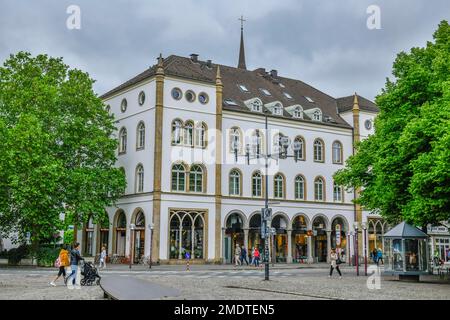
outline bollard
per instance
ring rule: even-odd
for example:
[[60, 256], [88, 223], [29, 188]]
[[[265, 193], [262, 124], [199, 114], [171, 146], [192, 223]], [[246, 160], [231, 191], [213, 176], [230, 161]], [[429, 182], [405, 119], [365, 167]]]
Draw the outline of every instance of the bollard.
[[189, 252], [186, 252], [185, 256], [186, 260], [186, 271], [190, 271], [189, 260], [190, 260], [190, 256]]

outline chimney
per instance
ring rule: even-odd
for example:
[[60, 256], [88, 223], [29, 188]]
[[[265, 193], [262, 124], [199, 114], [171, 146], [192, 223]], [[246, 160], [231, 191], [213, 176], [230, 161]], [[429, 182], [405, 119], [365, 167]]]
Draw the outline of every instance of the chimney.
[[207, 60], [206, 65], [208, 68], [212, 68], [212, 60]]
[[272, 69], [270, 72], [271, 77], [273, 78], [277, 78], [277, 70]]
[[200, 55], [196, 54], [192, 53], [194, 54], [190, 54], [190, 58], [192, 62], [197, 63], [198, 61], [198, 56]]
[[255, 70], [256, 73], [260, 75], [265, 75], [266, 73], [265, 68], [259, 68]]

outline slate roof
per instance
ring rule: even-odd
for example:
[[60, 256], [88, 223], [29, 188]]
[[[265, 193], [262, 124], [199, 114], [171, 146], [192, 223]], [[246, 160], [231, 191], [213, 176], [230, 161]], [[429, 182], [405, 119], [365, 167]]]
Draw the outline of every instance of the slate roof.
[[[228, 110], [256, 114], [248, 109], [244, 101], [257, 97], [261, 99], [264, 104], [276, 101], [282, 102], [284, 108], [298, 103], [306, 110], [318, 107], [322, 112], [322, 124], [351, 128], [340, 116], [338, 112], [343, 112], [353, 107], [353, 96], [336, 99], [301, 81], [283, 77], [267, 72], [261, 68], [252, 71], [228, 66], [209, 63], [199, 60], [195, 63], [191, 58], [172, 55], [163, 60], [164, 71], [166, 75], [215, 84], [217, 65], [220, 69], [223, 85], [223, 100], [232, 99], [237, 105], [233, 106], [223, 103], [223, 109]], [[138, 83], [155, 75], [157, 65], [153, 66], [131, 79], [101, 96], [103, 100], [128, 87]], [[358, 95], [361, 110], [379, 111], [374, 103]], [[280, 116], [271, 115], [271, 117], [293, 118], [285, 109], [284, 114]], [[239, 84], [245, 85], [249, 92], [244, 92], [239, 88]], [[304, 118], [295, 120], [312, 122], [305, 113]], [[271, 96], [264, 95], [260, 89], [265, 89], [270, 92]], [[284, 92], [288, 93], [292, 99], [285, 97]], [[315, 102], [310, 102], [306, 97], [310, 98]]]

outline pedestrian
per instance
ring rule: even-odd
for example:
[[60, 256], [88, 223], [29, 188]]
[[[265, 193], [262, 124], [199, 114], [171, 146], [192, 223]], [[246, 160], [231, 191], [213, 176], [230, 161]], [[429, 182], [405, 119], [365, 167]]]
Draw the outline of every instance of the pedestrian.
[[55, 286], [56, 286], [55, 281], [57, 281], [62, 274], [65, 283], [66, 281], [66, 269], [69, 265], [69, 252], [67, 249], [66, 245], [63, 245], [60, 250], [58, 258], [55, 263], [55, 265], [59, 270], [57, 275], [54, 279], [54, 280], [50, 282], [50, 285]]
[[371, 254], [372, 258], [375, 264], [376, 263], [378, 266], [378, 262], [377, 259], [378, 253], [376, 248], [374, 248]]
[[107, 258], [106, 247], [104, 246], [103, 245], [101, 250], [100, 257], [99, 269], [103, 267], [103, 269], [106, 268], [106, 256]]
[[447, 261], [450, 261], [450, 250], [447, 250]]
[[66, 281], [70, 278], [72, 279], [72, 284], [75, 285], [76, 281], [77, 272], [78, 266], [80, 261], [85, 259], [81, 257], [79, 249], [80, 245], [77, 241], [73, 247], [73, 248], [70, 253], [70, 259], [71, 273], [70, 275]]
[[256, 247], [255, 246], [254, 253], [255, 267], [258, 267], [260, 264], [260, 253], [258, 248]]
[[241, 255], [241, 249], [239, 244], [236, 244], [235, 253], [235, 266], [241, 265], [241, 259], [240, 261]]
[[332, 275], [334, 269], [336, 269], [339, 274], [340, 279], [343, 277], [339, 268], [339, 264], [341, 263], [341, 260], [339, 259], [335, 249], [334, 248], [331, 250], [330, 257], [330, 264], [331, 262], [329, 277], [330, 279]]
[[248, 266], [249, 264], [247, 258], [247, 251], [245, 247], [243, 246], [242, 245], [241, 256], [241, 264], [243, 265], [244, 260], [246, 264]]
[[383, 255], [381, 248], [378, 248], [377, 255], [377, 260], [376, 262], [378, 267], [380, 261], [382, 262], [382, 266], [383, 264], [384, 266]]

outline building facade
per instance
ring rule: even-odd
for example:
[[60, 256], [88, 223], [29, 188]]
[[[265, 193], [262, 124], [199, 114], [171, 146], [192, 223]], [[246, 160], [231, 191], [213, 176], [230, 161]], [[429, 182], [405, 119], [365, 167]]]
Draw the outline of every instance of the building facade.
[[[115, 119], [119, 144], [117, 166], [124, 169], [127, 181], [126, 191], [115, 207], [107, 208], [109, 223], [101, 226], [88, 222], [79, 232], [84, 255], [95, 255], [104, 244], [109, 254], [128, 257], [135, 263], [151, 254], [153, 262], [182, 264], [185, 252], [189, 252], [195, 263], [232, 263], [236, 244], [251, 248], [264, 246], [261, 237], [261, 209], [264, 205], [264, 196], [267, 188], [272, 213], [271, 226], [276, 230], [270, 241], [271, 258], [280, 263], [326, 262], [331, 248], [339, 248], [348, 259], [354, 251], [353, 231], [355, 222], [366, 223], [368, 235], [366, 250], [379, 246], [379, 217], [363, 210], [352, 202], [357, 191], [348, 191], [333, 182], [333, 174], [344, 167], [346, 159], [353, 154], [355, 143], [373, 133], [373, 122], [379, 110], [374, 103], [356, 94], [341, 98], [334, 98], [301, 81], [280, 76], [276, 70], [246, 70], [241, 33], [241, 49], [237, 68], [199, 60], [198, 55], [159, 57], [157, 64], [102, 96], [105, 106]], [[279, 155], [281, 137], [288, 137], [290, 145], [286, 151], [294, 157], [270, 161], [266, 186], [262, 154]], [[363, 237], [360, 232], [360, 253], [363, 248]], [[248, 153], [251, 157], [249, 164], [244, 156]], [[265, 131], [266, 116], [269, 127]]]

